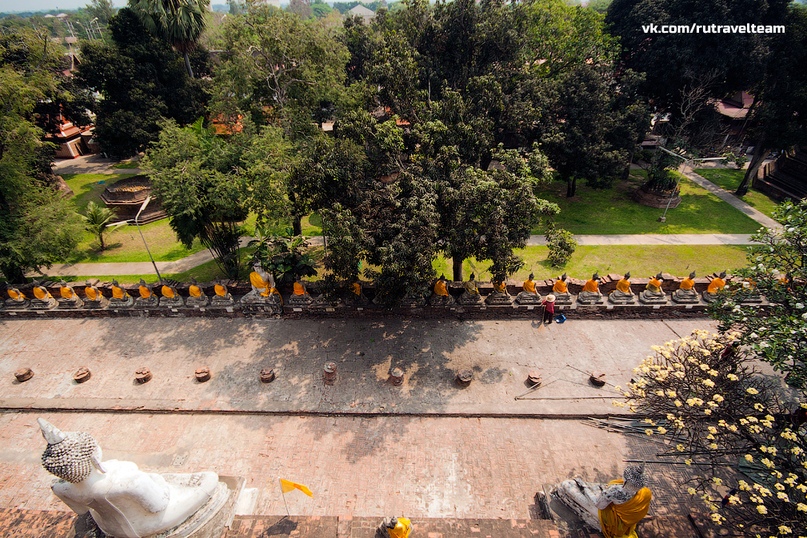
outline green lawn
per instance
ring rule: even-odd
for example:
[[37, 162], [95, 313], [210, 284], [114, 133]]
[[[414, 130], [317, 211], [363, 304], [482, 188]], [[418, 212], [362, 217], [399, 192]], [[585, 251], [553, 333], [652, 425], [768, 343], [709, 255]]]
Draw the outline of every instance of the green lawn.
[[127, 160], [129, 161], [123, 161], [116, 164], [111, 167], [117, 169], [135, 169], [139, 167], [139, 161]]
[[[727, 191], [733, 194], [743, 179], [745, 171], [741, 170], [720, 168], [712, 168], [708, 169], [699, 169], [695, 170], [696, 173]], [[772, 216], [773, 211], [778, 204], [778, 202], [763, 193], [751, 188], [741, 199], [759, 211], [768, 216]]]
[[[697, 233], [756, 233], [759, 224], [699, 186], [685, 179], [681, 183], [681, 205], [667, 212], [665, 224], [657, 221], [665, 210], [640, 205], [632, 200], [631, 195], [644, 181], [644, 170], [634, 170], [628, 180], [616, 183], [612, 189], [596, 190], [578, 184], [577, 195], [570, 199], [565, 196], [566, 184], [558, 180], [538, 191], [538, 196], [558, 204], [562, 208], [556, 224], [576, 234], [662, 234]], [[536, 229], [533, 233], [542, 234], [544, 230]]]
[[[544, 246], [532, 246], [515, 252], [525, 260], [525, 267], [509, 278], [522, 281], [532, 271], [538, 279], [552, 278], [564, 272], [575, 278], [586, 279], [596, 270], [601, 274], [630, 272], [637, 277], [647, 277], [660, 271], [679, 276], [686, 276], [693, 270], [702, 275], [744, 267], [746, 263], [746, 246], [702, 245], [691, 246], [685, 245], [621, 246], [579, 246], [568, 264], [562, 268], [552, 268], [547, 261], [548, 248]], [[487, 261], [480, 263], [473, 259], [464, 261], [464, 278], [475, 272], [478, 280], [487, 281], [491, 276], [487, 270], [491, 262]], [[451, 261], [440, 256], [433, 263], [436, 273], [452, 278]]]

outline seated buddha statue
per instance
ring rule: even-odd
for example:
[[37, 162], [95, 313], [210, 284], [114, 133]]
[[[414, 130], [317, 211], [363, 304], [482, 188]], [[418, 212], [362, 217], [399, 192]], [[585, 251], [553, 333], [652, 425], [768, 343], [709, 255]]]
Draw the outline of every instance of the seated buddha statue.
[[191, 283], [188, 289], [188, 297], [186, 301], [186, 305], [191, 307], [198, 308], [203, 307], [208, 305], [209, 300], [204, 291], [195, 278], [191, 277]]
[[530, 273], [527, 280], [524, 281], [522, 285], [522, 291], [516, 296], [515, 303], [522, 305], [532, 305], [541, 304], [541, 297], [536, 288], [536, 283], [534, 280], [534, 274]]
[[83, 306], [83, 302], [71, 287], [62, 279], [60, 283], [58, 303], [59, 307], [67, 309], [74, 308], [79, 308]]
[[160, 289], [161, 296], [159, 305], [170, 308], [176, 308], [185, 306], [185, 303], [182, 297], [174, 286], [167, 284], [163, 284]]
[[41, 458], [43, 468], [60, 479], [52, 484], [52, 492], [78, 515], [89, 514], [105, 535], [120, 538], [137, 538], [165, 533], [189, 520], [204, 506], [205, 512], [199, 518], [218, 513], [228, 498], [227, 486], [213, 472], [157, 474], [141, 471], [135, 463], [115, 460], [102, 461], [102, 450], [93, 437], [86, 432], [62, 432], [40, 417], [38, 421], [47, 445]]
[[448, 306], [455, 303], [455, 299], [449, 294], [447, 283], [445, 276], [442, 273], [434, 285], [433, 289], [433, 293], [429, 301], [430, 305], [435, 306]]
[[572, 302], [572, 295], [568, 292], [567, 275], [568, 274], [564, 273], [556, 279], [553, 285], [552, 294], [555, 295], [555, 305], [570, 305]]
[[581, 518], [591, 528], [600, 530], [605, 538], [625, 538], [636, 537], [636, 525], [647, 515], [652, 497], [652, 491], [645, 486], [644, 464], [637, 466], [628, 466], [623, 473], [623, 479], [614, 480], [606, 484], [584, 482], [578, 478], [562, 482], [555, 490], [557, 497]]
[[117, 280], [112, 280], [112, 297], [109, 301], [109, 308], [129, 307], [134, 304], [134, 300], [130, 294], [118, 284]]
[[639, 295], [640, 302], [644, 304], [666, 304], [667, 300], [667, 296], [662, 289], [663, 280], [662, 273], [658, 272], [655, 276], [650, 278], [646, 287]]
[[634, 302], [635, 296], [631, 289], [630, 280], [630, 271], [624, 274], [623, 278], [618, 281], [615, 290], [609, 294], [609, 302], [616, 304], [630, 304]]
[[25, 294], [15, 287], [7, 283], [6, 287], [8, 298], [5, 300], [4, 305], [11, 308], [27, 308], [30, 303]]
[[493, 289], [492, 293], [487, 296], [485, 300], [486, 304], [505, 305], [511, 305], [512, 299], [508, 291], [504, 278], [498, 278], [494, 276], [491, 282]]
[[139, 295], [135, 300], [135, 305], [142, 307], [154, 307], [159, 305], [159, 299], [153, 291], [151, 286], [146, 283], [143, 279], [140, 279], [138, 289]]
[[54, 299], [49, 291], [37, 281], [35, 281], [32, 291], [34, 296], [31, 300], [30, 307], [34, 309], [49, 309], [54, 308], [57, 304], [56, 300]]
[[726, 271], [722, 271], [719, 276], [712, 279], [708, 286], [706, 291], [703, 292], [703, 299], [708, 302], [712, 302], [717, 299], [718, 293], [724, 289], [726, 285]]
[[99, 289], [93, 285], [92, 285], [90, 281], [85, 281], [84, 297], [84, 308], [95, 309], [104, 307], [108, 302]]
[[363, 288], [361, 283], [358, 279], [351, 284], [350, 288], [350, 292], [347, 294], [346, 303], [353, 306], [360, 306], [367, 305], [369, 302], [368, 298], [363, 294]]
[[685, 304], [695, 304], [700, 302], [699, 296], [695, 290], [695, 283], [694, 279], [696, 275], [696, 271], [692, 271], [687, 278], [681, 281], [677, 290], [674, 291], [672, 295], [672, 301], [676, 303]]
[[603, 297], [599, 289], [599, 275], [595, 272], [592, 276], [584, 285], [578, 295], [577, 301], [581, 304], [587, 305], [600, 304], [603, 302]]
[[307, 291], [305, 285], [298, 276], [294, 281], [292, 294], [289, 299], [289, 305], [294, 306], [308, 306], [314, 301]]
[[211, 298], [211, 306], [228, 306], [233, 304], [234, 300], [232, 296], [229, 292], [226, 286], [219, 280], [217, 280], [214, 285], [214, 294]]
[[463, 283], [464, 290], [458, 301], [461, 304], [468, 305], [479, 304], [483, 301], [475, 279], [475, 273], [471, 273], [469, 280]]
[[736, 293], [736, 301], [746, 304], [757, 304], [762, 302], [762, 296], [758, 289], [756, 282], [750, 278], [744, 278], [740, 286]]

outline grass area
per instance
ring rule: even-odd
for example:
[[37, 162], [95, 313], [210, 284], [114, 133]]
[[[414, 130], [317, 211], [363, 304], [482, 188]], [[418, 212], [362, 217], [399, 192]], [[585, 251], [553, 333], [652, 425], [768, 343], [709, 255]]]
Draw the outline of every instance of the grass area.
[[[575, 234], [669, 234], [692, 233], [756, 233], [759, 224], [699, 186], [685, 179], [681, 183], [681, 205], [668, 211], [665, 224], [657, 221], [665, 210], [640, 205], [632, 200], [631, 195], [645, 180], [644, 170], [634, 170], [629, 179], [616, 183], [612, 189], [595, 190], [579, 184], [576, 197], [566, 198], [566, 183], [559, 181], [552, 182], [537, 195], [561, 206], [561, 212], [557, 219], [557, 224]], [[533, 233], [542, 234], [544, 230], [536, 229]]]
[[[656, 245], [650, 246], [621, 245], [617, 246], [579, 246], [568, 264], [562, 268], [552, 268], [547, 261], [548, 248], [544, 246], [531, 246], [515, 252], [525, 260], [525, 267], [510, 278], [523, 281], [532, 271], [537, 279], [553, 278], [564, 272], [575, 278], [586, 279], [597, 270], [601, 274], [630, 272], [635, 277], [647, 277], [660, 271], [679, 276], [686, 276], [693, 270], [701, 275], [744, 267], [746, 263], [746, 247], [718, 245]], [[463, 263], [465, 279], [474, 271], [478, 280], [487, 281], [491, 278], [488, 268], [491, 261], [479, 262], [470, 258]], [[451, 278], [451, 259], [439, 257], [432, 263], [438, 275], [442, 273]]]
[[[744, 170], [720, 168], [710, 168], [708, 169], [700, 169], [694, 170], [697, 174], [714, 183], [723, 189], [733, 194], [743, 179], [745, 174]], [[779, 203], [767, 195], [752, 188], [750, 188], [746, 195], [740, 198], [759, 211], [768, 216], [772, 216], [773, 211]]]
[[63, 177], [69, 187], [73, 190], [74, 194], [72, 200], [76, 206], [79, 213], [83, 213], [91, 200], [98, 204], [102, 204], [100, 196], [106, 187], [122, 179], [127, 178], [132, 176], [128, 174], [64, 174]]
[[127, 160], [129, 161], [123, 161], [116, 164], [111, 167], [117, 169], [135, 169], [139, 167], [139, 161]]

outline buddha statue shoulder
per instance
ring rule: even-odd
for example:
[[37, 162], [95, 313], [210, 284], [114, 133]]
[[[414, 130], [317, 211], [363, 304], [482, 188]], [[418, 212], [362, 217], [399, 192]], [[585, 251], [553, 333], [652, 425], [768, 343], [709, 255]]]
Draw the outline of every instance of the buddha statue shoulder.
[[60, 308], [78, 308], [83, 306], [83, 302], [73, 288], [68, 285], [66, 281], [62, 280], [60, 282], [58, 303]]
[[502, 276], [494, 276], [491, 281], [493, 288], [492, 293], [487, 296], [484, 303], [491, 305], [511, 305], [512, 299], [507, 289], [507, 284]]
[[119, 285], [118, 281], [112, 280], [111, 291], [112, 296], [109, 302], [109, 307], [127, 307], [134, 304], [134, 299], [124, 288]]
[[522, 284], [522, 290], [516, 297], [516, 303], [522, 305], [536, 305], [541, 303], [541, 298], [537, 291], [533, 273], [530, 273], [527, 279]]
[[672, 299], [674, 303], [693, 304], [701, 302], [695, 288], [695, 283], [694, 279], [696, 275], [696, 271], [693, 271], [684, 279], [680, 283], [678, 288], [672, 294]]
[[718, 276], [712, 279], [703, 295], [704, 300], [708, 302], [712, 302], [716, 300], [719, 292], [721, 292], [726, 286], [726, 271], [722, 271]]
[[219, 280], [216, 280], [214, 287], [214, 294], [211, 298], [211, 306], [228, 306], [234, 303], [234, 299], [228, 290], [226, 285]]
[[635, 296], [631, 289], [630, 276], [630, 272], [626, 272], [621, 279], [617, 282], [616, 289], [609, 294], [609, 302], [616, 304], [629, 304], [634, 302]]
[[289, 298], [289, 305], [296, 306], [307, 306], [314, 302], [306, 287], [298, 275], [293, 283], [292, 294]]
[[639, 295], [640, 302], [644, 304], [666, 304], [667, 300], [667, 297], [665, 293], [662, 289], [663, 281], [663, 276], [661, 271], [649, 279], [645, 289]]
[[558, 277], [553, 284], [552, 293], [555, 297], [555, 303], [558, 305], [570, 305], [572, 302], [572, 297], [568, 290], [567, 278], [569, 277], [564, 273]]
[[448, 290], [447, 280], [442, 273], [435, 283], [433, 289], [433, 294], [429, 301], [432, 306], [446, 306], [454, 303], [455, 302]]
[[581, 304], [601, 304], [603, 301], [601, 292], [599, 290], [599, 274], [595, 272], [590, 279], [586, 281], [583, 287], [579, 293], [577, 301]]
[[185, 305], [197, 308], [207, 306], [209, 299], [195, 278], [191, 277], [191, 283], [188, 288], [188, 297]]
[[138, 290], [139, 295], [135, 300], [135, 305], [145, 307], [157, 306], [159, 303], [159, 299], [152, 289], [151, 285], [147, 284], [144, 279], [140, 279]]
[[459, 298], [459, 303], [468, 305], [477, 304], [482, 303], [482, 298], [477, 285], [475, 273], [471, 273], [469, 280], [463, 283], [463, 292]]
[[4, 302], [5, 306], [12, 308], [26, 308], [30, 303], [25, 294], [16, 287], [6, 283], [6, 290], [8, 297]]

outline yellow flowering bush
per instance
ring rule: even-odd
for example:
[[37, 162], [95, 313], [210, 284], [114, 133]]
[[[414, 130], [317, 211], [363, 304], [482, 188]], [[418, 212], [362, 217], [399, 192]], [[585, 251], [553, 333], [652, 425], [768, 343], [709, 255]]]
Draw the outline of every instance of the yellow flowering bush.
[[807, 422], [807, 405], [785, 404], [780, 401], [778, 388], [754, 370], [742, 348], [738, 347], [739, 337], [736, 333], [711, 334], [707, 331], [696, 331], [688, 337], [659, 346], [634, 371], [634, 378], [624, 391], [626, 407], [647, 417], [643, 422], [655, 427], [645, 429], [646, 435], [663, 438], [669, 448], [659, 456], [691, 465], [697, 476], [684, 487], [708, 508], [712, 522], [748, 536], [807, 535], [807, 456], [802, 422]]

